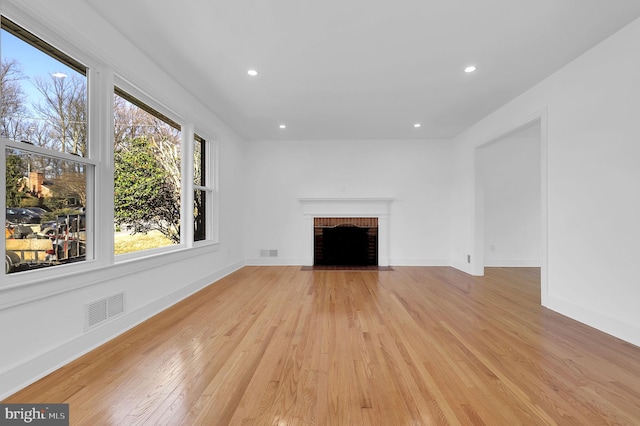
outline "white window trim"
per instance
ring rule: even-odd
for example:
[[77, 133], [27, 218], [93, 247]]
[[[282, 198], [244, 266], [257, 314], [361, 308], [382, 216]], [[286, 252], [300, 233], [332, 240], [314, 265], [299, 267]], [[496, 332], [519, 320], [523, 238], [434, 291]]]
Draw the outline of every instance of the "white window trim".
[[182, 126], [183, 131], [182, 135], [183, 143], [182, 151], [181, 176], [182, 180], [181, 185], [181, 237], [187, 247], [193, 247], [194, 231], [194, 223], [193, 210], [194, 198], [192, 189], [194, 176], [193, 155], [194, 157], [194, 126], [191, 122]]

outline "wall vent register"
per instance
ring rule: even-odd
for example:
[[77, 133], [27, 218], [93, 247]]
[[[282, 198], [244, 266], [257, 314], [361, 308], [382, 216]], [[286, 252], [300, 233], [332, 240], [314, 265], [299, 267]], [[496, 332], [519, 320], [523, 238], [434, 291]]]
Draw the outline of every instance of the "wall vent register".
[[124, 313], [125, 309], [125, 302], [124, 293], [119, 293], [108, 297], [85, 305], [85, 330], [90, 329], [108, 320], [109, 319]]

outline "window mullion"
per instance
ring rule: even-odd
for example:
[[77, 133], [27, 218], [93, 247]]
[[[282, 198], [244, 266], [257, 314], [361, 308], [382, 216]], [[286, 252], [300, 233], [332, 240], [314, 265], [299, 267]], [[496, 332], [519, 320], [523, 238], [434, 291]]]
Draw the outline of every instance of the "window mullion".
[[193, 213], [194, 199], [194, 169], [193, 165], [194, 151], [194, 134], [195, 128], [193, 124], [189, 123], [182, 126], [181, 168], [182, 172], [181, 197], [181, 238], [187, 247], [192, 247], [194, 238], [194, 217]]
[[96, 259], [103, 264], [110, 264], [114, 263], [113, 206], [113, 197], [98, 196], [98, 194], [113, 194], [113, 95], [114, 75], [111, 69], [104, 67], [100, 67], [94, 70], [90, 70], [89, 81], [89, 123], [90, 156], [98, 162], [99, 166], [96, 171], [94, 184], [95, 192], [92, 197], [93, 203], [88, 205], [95, 208], [87, 212], [89, 219], [94, 221], [94, 241], [93, 248], [96, 254]]

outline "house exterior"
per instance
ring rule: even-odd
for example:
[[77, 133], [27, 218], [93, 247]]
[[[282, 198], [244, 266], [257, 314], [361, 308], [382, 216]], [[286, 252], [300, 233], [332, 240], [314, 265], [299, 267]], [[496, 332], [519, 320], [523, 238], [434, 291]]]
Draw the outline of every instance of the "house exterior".
[[30, 171], [28, 177], [23, 178], [23, 185], [22, 189], [31, 193], [38, 198], [51, 197], [52, 193], [51, 189], [45, 184], [44, 175], [42, 172]]

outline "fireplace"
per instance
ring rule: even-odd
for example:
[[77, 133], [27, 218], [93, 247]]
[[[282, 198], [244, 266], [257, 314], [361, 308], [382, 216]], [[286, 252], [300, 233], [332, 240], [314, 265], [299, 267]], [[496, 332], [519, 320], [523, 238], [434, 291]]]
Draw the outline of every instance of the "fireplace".
[[378, 218], [314, 218], [314, 265], [319, 266], [378, 266]]
[[[367, 250], [371, 253], [375, 247], [375, 258], [367, 258], [366, 262], [370, 262], [374, 265], [385, 267], [389, 266], [389, 221], [392, 198], [343, 198], [299, 198], [301, 208], [306, 224], [302, 239], [307, 255], [302, 259], [303, 265], [312, 266], [316, 263], [316, 246], [315, 242], [317, 230], [316, 219], [334, 222], [323, 222], [322, 235], [324, 239], [326, 228], [330, 227], [348, 236], [355, 236], [361, 243], [352, 243], [363, 245], [364, 237], [363, 233], [366, 232], [367, 238]], [[337, 245], [345, 247], [345, 243], [340, 243], [347, 237], [343, 236], [338, 237]], [[351, 246], [347, 246], [349, 252], [354, 252]], [[370, 221], [365, 223], [357, 222], [361, 220]], [[353, 259], [347, 261], [353, 263]], [[367, 231], [362, 231], [363, 227]], [[335, 236], [331, 235], [330, 239]]]

